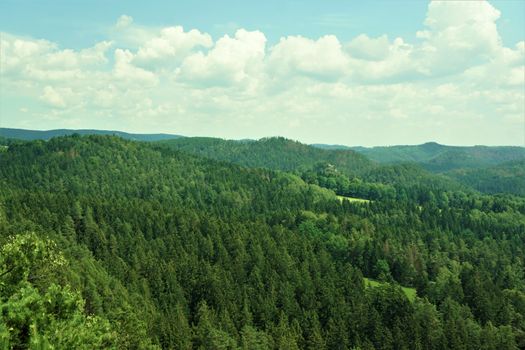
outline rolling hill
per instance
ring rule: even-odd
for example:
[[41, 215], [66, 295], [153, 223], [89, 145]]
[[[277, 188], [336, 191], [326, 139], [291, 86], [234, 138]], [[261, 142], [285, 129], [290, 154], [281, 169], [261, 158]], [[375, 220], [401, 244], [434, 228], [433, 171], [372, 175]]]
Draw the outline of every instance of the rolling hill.
[[118, 131], [105, 130], [85, 129], [59, 129], [42, 131], [40, 130], [33, 130], [10, 128], [0, 128], [0, 137], [8, 139], [33, 140], [48, 140], [54, 137], [72, 135], [72, 134], [87, 135], [112, 135], [121, 137], [128, 140], [145, 141], [156, 141], [177, 138], [181, 137], [180, 135], [164, 134], [137, 134]]
[[485, 168], [463, 169], [457, 169], [446, 173], [447, 176], [454, 179], [463, 184], [473, 188], [481, 192], [494, 194], [499, 193], [511, 193], [525, 197], [525, 161], [511, 161], [494, 166]]
[[361, 180], [367, 183], [373, 183], [399, 186], [417, 197], [418, 187], [432, 188], [437, 191], [444, 191], [449, 189], [469, 191], [467, 187], [460, 184], [453, 179], [439, 174], [433, 174], [415, 163], [383, 164], [371, 160], [355, 151], [348, 149], [323, 149], [280, 137], [274, 137], [257, 140], [241, 141], [226, 140], [214, 138], [183, 138], [158, 142], [160, 144], [175, 149], [213, 159], [225, 161], [253, 168], [263, 168], [297, 173], [308, 182], [332, 189], [339, 195], [358, 196], [368, 199], [372, 199], [383, 196], [385, 191], [392, 191], [381, 186], [379, 192], [375, 185], [368, 184], [363, 187]]
[[[129, 141], [115, 136], [75, 135], [10, 144], [0, 154], [0, 341], [7, 348], [35, 348], [34, 344], [52, 344], [57, 348], [188, 349], [373, 349], [384, 348], [459, 349], [470, 341], [469, 350], [490, 341], [489, 349], [513, 349], [524, 345], [523, 300], [524, 281], [522, 272], [525, 232], [524, 199], [515, 197], [482, 195], [449, 189], [441, 193], [420, 185], [421, 198], [404, 197], [397, 200], [348, 201], [337, 197], [333, 192], [308, 183], [287, 172], [248, 167], [210, 159], [157, 143]], [[295, 166], [295, 156], [302, 155], [308, 166], [318, 159], [316, 149], [282, 139], [262, 140], [252, 158], [273, 166]], [[413, 163], [405, 169], [400, 165], [388, 165], [384, 173], [376, 173], [383, 181], [395, 174], [397, 186], [413, 180], [403, 174], [412, 172]], [[367, 167], [370, 162], [358, 154], [337, 153], [319, 158], [351, 165], [343, 156]], [[328, 176], [335, 172], [332, 166], [322, 166], [322, 174]]]
[[323, 150], [295, 141], [280, 137], [264, 138], [256, 141], [252, 140], [237, 141], [214, 138], [204, 138], [194, 137], [192, 138], [182, 138], [159, 142], [168, 147], [218, 160], [226, 161], [248, 167], [257, 167], [285, 171], [300, 171], [312, 168], [320, 163], [327, 163], [331, 164], [341, 171], [347, 174], [353, 174], [376, 165], [365, 157], [351, 150]]
[[435, 172], [443, 172], [455, 169], [466, 168], [481, 168], [495, 165], [511, 161], [525, 160], [525, 148], [514, 146], [498, 146], [494, 147], [482, 146], [463, 147], [442, 145], [434, 142], [430, 142], [421, 145], [407, 146], [371, 147], [373, 148], [357, 147], [350, 148], [357, 152], [366, 156], [371, 159], [381, 163], [389, 163], [412, 162], [420, 164], [428, 170]]
[[[132, 134], [119, 131], [97, 130], [71, 130], [65, 129], [45, 131], [0, 128], [0, 144], [8, 144], [16, 139], [29, 140], [39, 139], [46, 140], [57, 136], [74, 134], [87, 135], [116, 135], [129, 140], [159, 142], [164, 146], [213, 159], [234, 163], [247, 167], [262, 168], [291, 172], [301, 175], [311, 172], [306, 178], [312, 178], [312, 171], [318, 172], [330, 166], [342, 175], [352, 178], [359, 178], [365, 181], [387, 184], [422, 184], [436, 189], [453, 188], [457, 190], [470, 188], [486, 193], [509, 193], [523, 196], [522, 172], [521, 161], [525, 160], [525, 147], [491, 147], [483, 146], [465, 147], [447, 146], [432, 142], [415, 146], [397, 146], [368, 148], [318, 144], [308, 145], [280, 137], [266, 138], [258, 140], [226, 140], [217, 138], [197, 137], [187, 137], [169, 134]], [[341, 186], [333, 186], [333, 181], [325, 178], [312, 181], [337, 191]], [[346, 191], [338, 192], [342, 195], [350, 195]]]

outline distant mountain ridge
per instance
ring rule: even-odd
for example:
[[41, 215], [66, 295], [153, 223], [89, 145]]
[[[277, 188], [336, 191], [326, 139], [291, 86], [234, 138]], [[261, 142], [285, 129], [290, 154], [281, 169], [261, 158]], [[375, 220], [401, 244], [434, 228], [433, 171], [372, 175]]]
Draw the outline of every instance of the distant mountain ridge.
[[[160, 145], [212, 159], [238, 164], [245, 167], [254, 168], [264, 168], [295, 173], [312, 183], [331, 189], [340, 194], [349, 193], [347, 181], [361, 181], [379, 183], [387, 185], [401, 184], [410, 191], [418, 191], [414, 188], [423, 186], [438, 189], [468, 190], [455, 180], [439, 174], [434, 174], [424, 169], [418, 164], [381, 164], [351, 149], [323, 149], [281, 137], [273, 137], [247, 142], [243, 142], [214, 138], [189, 137], [157, 142]], [[363, 196], [368, 199], [372, 198], [360, 190], [359, 194], [354, 191], [353, 196]]]
[[[395, 183], [424, 183], [439, 187], [456, 187], [460, 184], [486, 193], [511, 193], [522, 196], [525, 192], [524, 166], [525, 162], [525, 148], [517, 146], [464, 146], [449, 146], [431, 142], [420, 145], [407, 145], [372, 147], [350, 147], [342, 145], [313, 144], [309, 145], [281, 137], [265, 138], [258, 140], [245, 139], [241, 140], [228, 140], [206, 137], [187, 137], [169, 134], [136, 134], [119, 131], [84, 129], [78, 130], [64, 129], [41, 131], [7, 128], [0, 128], [0, 144], [9, 144], [9, 139], [36, 140], [48, 140], [54, 137], [74, 134], [89, 135], [116, 135], [128, 140], [158, 142], [172, 148], [210, 158], [237, 164], [248, 167], [259, 167], [277, 170], [300, 173], [324, 167], [332, 167], [351, 177], [359, 177], [367, 181], [390, 184]], [[6, 150], [0, 146], [0, 151]]]
[[144, 141], [157, 141], [184, 137], [180, 135], [158, 133], [160, 134], [138, 134], [119, 131], [107, 130], [85, 129], [63, 129], [41, 130], [34, 130], [11, 128], [0, 128], [0, 137], [11, 139], [32, 140], [48, 140], [54, 137], [72, 135], [72, 134], [89, 135], [115, 135], [129, 140]]
[[[322, 149], [331, 150], [345, 150], [352, 149], [352, 147], [343, 145], [335, 144], [310, 144], [310, 146]], [[356, 148], [360, 148], [358, 147], [353, 147]], [[360, 147], [363, 148], [365, 147]]]
[[159, 142], [164, 145], [183, 151], [214, 159], [230, 162], [249, 167], [261, 167], [276, 170], [304, 173], [305, 171], [318, 169], [321, 164], [338, 170], [351, 177], [356, 176], [366, 181], [387, 184], [401, 183], [414, 185], [419, 183], [436, 188], [451, 188], [458, 189], [462, 186], [488, 193], [511, 193], [522, 196], [525, 188], [522, 167], [525, 162], [525, 148], [504, 146], [497, 147], [481, 146], [466, 147], [442, 145], [434, 142], [413, 146], [397, 146], [368, 148], [362, 147], [350, 147], [339, 145], [308, 145], [295, 141], [279, 137], [239, 141], [200, 137], [188, 137]]
[[444, 172], [456, 169], [465, 168], [480, 168], [489, 167], [508, 162], [525, 160], [525, 147], [515, 146], [452, 146], [442, 145], [435, 142], [429, 142], [419, 145], [382, 146], [369, 148], [365, 147], [354, 147], [319, 145], [313, 145], [316, 147], [334, 149], [341, 147], [353, 150], [379, 163], [391, 163], [414, 162], [418, 163], [426, 169], [435, 172]]

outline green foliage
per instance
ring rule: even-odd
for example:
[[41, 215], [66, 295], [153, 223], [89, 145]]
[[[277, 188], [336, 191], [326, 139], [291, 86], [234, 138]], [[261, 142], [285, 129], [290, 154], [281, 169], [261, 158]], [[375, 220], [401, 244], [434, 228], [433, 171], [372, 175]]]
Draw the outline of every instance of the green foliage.
[[15, 290], [19, 289], [21, 284], [28, 282], [39, 287], [48, 285], [50, 280], [56, 279], [56, 273], [62, 266], [66, 264], [64, 257], [58, 252], [53, 242], [39, 239], [35, 234], [26, 234], [12, 237], [2, 246], [0, 258], [0, 292], [5, 295], [10, 295]]
[[486, 168], [476, 169], [461, 169], [448, 172], [446, 175], [456, 180], [481, 192], [488, 193], [510, 193], [521, 196], [525, 196], [525, 161], [514, 161]]
[[[4, 248], [0, 261], [2, 309], [0, 327], [0, 346], [41, 347], [60, 343], [65, 348], [81, 347], [74, 336], [77, 332], [87, 347], [198, 349], [477, 349], [517, 348], [525, 345], [525, 199], [517, 197], [481, 195], [410, 165], [382, 166], [358, 179], [317, 160], [296, 171], [293, 157], [272, 160], [273, 164], [295, 170], [292, 174], [216, 161], [155, 145], [126, 141], [115, 137], [75, 136], [10, 145], [0, 156], [0, 242]], [[266, 140], [265, 151], [283, 152], [283, 145], [297, 152], [303, 147], [283, 140]], [[339, 199], [325, 186], [341, 195], [372, 199], [366, 205]], [[367, 289], [362, 276], [378, 281], [376, 286]], [[355, 196], [357, 191], [367, 192], [367, 196]], [[233, 152], [228, 143], [223, 153]]]
[[434, 171], [445, 171], [460, 168], [480, 168], [510, 161], [525, 160], [525, 149], [522, 147], [498, 147], [476, 146], [470, 147], [448, 146], [438, 144], [433, 142], [429, 142], [421, 145], [409, 146], [396, 146], [365, 148], [363, 147], [357, 147], [351, 148], [371, 159], [383, 163], [393, 163], [414, 162], [422, 164], [427, 169]]
[[84, 303], [79, 294], [72, 291], [67, 287], [61, 287], [48, 281], [55, 270], [64, 265], [65, 261], [63, 257], [51, 242], [40, 239], [34, 234], [25, 234], [14, 237], [7, 243], [3, 245], [0, 251], [0, 264], [2, 271], [0, 278], [0, 344], [6, 347], [17, 349], [27, 348], [36, 349], [59, 348], [92, 349], [115, 348], [115, 336], [108, 321], [99, 317], [89, 316], [84, 315]]
[[[417, 292], [415, 288], [413, 288], [401, 286], [401, 288], [403, 292], [409, 301], [413, 302], [415, 301], [417, 296]], [[367, 278], [363, 278], [366, 286], [375, 287], [383, 286], [386, 282], [382, 282]]]
[[306, 145], [280, 137], [266, 138], [256, 141], [237, 141], [212, 138], [183, 138], [159, 142], [171, 148], [204, 156], [208, 158], [226, 161], [249, 167], [257, 167], [285, 171], [294, 171], [312, 169], [320, 163], [331, 164], [342, 171], [349, 173], [362, 169], [369, 168], [372, 164], [369, 160], [353, 151], [349, 150], [342, 150], [328, 151]]
[[400, 146], [365, 148], [361, 147], [352, 148], [356, 151], [368, 157], [381, 163], [416, 163], [423, 168], [434, 173], [443, 173], [447, 177], [469, 187], [485, 193], [509, 193], [521, 196], [525, 195], [525, 147], [488, 147], [484, 146], [464, 147], [445, 146], [434, 143], [427, 143], [422, 145], [412, 146]]
[[370, 200], [358, 198], [343, 196], [339, 196], [338, 194], [337, 198], [342, 201], [347, 200], [351, 202], [363, 203], [367, 203], [371, 201]]
[[430, 173], [418, 165], [409, 163], [390, 165], [383, 165], [375, 164], [351, 149], [323, 149], [306, 145], [282, 138], [267, 138], [256, 141], [234, 141], [211, 138], [179, 138], [158, 143], [172, 149], [176, 149], [214, 159], [235, 163], [243, 166], [293, 172], [301, 176], [303, 180], [309, 183], [333, 190], [339, 195], [354, 198], [377, 200], [390, 200], [410, 197], [413, 201], [429, 190], [439, 191], [450, 190], [462, 190], [467, 189], [448, 177]]

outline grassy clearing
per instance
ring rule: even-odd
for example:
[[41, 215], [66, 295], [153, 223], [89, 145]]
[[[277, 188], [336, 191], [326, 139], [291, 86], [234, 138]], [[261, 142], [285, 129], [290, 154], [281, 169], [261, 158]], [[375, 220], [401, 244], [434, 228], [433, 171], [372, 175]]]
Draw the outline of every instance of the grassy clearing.
[[351, 202], [366, 203], [370, 202], [370, 200], [358, 198], [352, 197], [343, 196], [337, 195], [337, 197], [341, 202], [346, 199], [347, 200]]
[[[401, 286], [402, 289], [405, 294], [409, 300], [409, 301], [413, 302], [415, 299], [417, 295], [416, 289], [414, 288], [407, 287]], [[364, 278], [365, 284], [365, 286], [370, 287], [377, 287], [388, 283], [386, 282], [380, 282], [372, 279], [366, 278]]]

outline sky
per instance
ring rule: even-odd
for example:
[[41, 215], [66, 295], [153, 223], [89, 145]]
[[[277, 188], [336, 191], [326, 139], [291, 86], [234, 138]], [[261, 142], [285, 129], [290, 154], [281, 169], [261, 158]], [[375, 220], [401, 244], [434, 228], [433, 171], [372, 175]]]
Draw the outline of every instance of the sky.
[[525, 0], [480, 1], [351, 1], [347, 0], [301, 1], [159, 1], [99, 0], [85, 1], [1, 0], [0, 5], [0, 126], [30, 129], [83, 128], [107, 129], [143, 133], [170, 133], [188, 136], [207, 136], [237, 139], [283, 136], [303, 142], [368, 146], [423, 143], [430, 141], [454, 145], [525, 145]]

